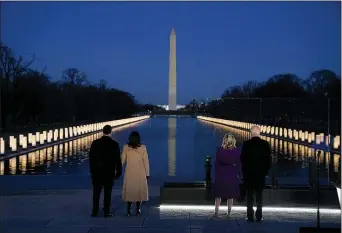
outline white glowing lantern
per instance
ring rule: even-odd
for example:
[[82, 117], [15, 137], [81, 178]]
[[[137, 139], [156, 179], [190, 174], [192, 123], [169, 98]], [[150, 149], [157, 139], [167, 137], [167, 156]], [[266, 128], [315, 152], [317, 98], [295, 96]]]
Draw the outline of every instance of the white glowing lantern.
[[300, 140], [304, 142], [305, 140], [305, 135], [303, 131], [299, 131], [299, 138], [302, 139]]
[[58, 131], [56, 128], [54, 131], [53, 140], [56, 141], [58, 140]]
[[73, 137], [73, 132], [72, 127], [69, 127], [69, 136], [72, 137]]
[[13, 152], [17, 151], [17, 140], [14, 136], [10, 136], [10, 147], [12, 151]]
[[275, 135], [278, 136], [278, 127], [275, 127]]
[[43, 141], [46, 141], [47, 139], [47, 132], [45, 131], [43, 131]]
[[28, 143], [32, 144], [32, 136], [33, 136], [30, 132], [28, 135]]
[[316, 135], [316, 139], [315, 142], [318, 146], [321, 142], [321, 138], [320, 135]]
[[334, 136], [333, 143], [333, 147], [334, 149], [338, 149], [340, 146], [340, 136], [336, 136], [335, 138]]
[[315, 134], [315, 133], [316, 132], [311, 132], [311, 137], [313, 141], [316, 137]]
[[34, 148], [36, 145], [37, 140], [36, 139], [36, 135], [32, 135], [32, 142], [31, 143]]
[[273, 135], [274, 135], [274, 127], [272, 125], [270, 134]]
[[309, 135], [308, 131], [305, 131], [304, 138], [305, 136], [305, 140], [308, 140]]
[[324, 142], [324, 134], [322, 133], [319, 134], [320, 138], [320, 141], [323, 142]]
[[69, 137], [68, 130], [68, 128], [64, 128], [64, 137], [67, 138]]
[[47, 134], [47, 141], [49, 144], [52, 140], [53, 136], [53, 131], [51, 130], [49, 130]]
[[280, 128], [279, 131], [279, 136], [282, 137], [283, 137], [283, 128]]
[[22, 141], [23, 145], [22, 143], [22, 148], [25, 149], [27, 148], [27, 137], [25, 136], [24, 135]]
[[266, 133], [266, 126], [262, 126], [261, 129], [262, 133]]
[[63, 134], [63, 129], [60, 129], [59, 132], [59, 137], [60, 139], [64, 139]]
[[5, 142], [3, 138], [0, 138], [0, 154], [4, 154], [5, 152]]
[[21, 134], [19, 134], [19, 145], [22, 146], [23, 144], [23, 135]]
[[292, 129], [289, 129], [288, 132], [288, 136], [291, 140], [293, 136]]
[[285, 127], [284, 129], [284, 136], [285, 138], [288, 137], [288, 131]]
[[293, 136], [295, 140], [298, 140], [298, 134], [297, 130], [293, 130]]
[[44, 143], [44, 134], [43, 133], [39, 135], [41, 136], [38, 138], [40, 138], [39, 142], [42, 146]]

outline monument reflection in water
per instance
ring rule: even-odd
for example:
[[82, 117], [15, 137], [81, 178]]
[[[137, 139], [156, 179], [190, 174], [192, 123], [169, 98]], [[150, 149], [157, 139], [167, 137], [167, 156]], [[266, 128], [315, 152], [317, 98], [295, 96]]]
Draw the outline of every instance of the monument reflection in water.
[[176, 176], [176, 134], [177, 118], [170, 117], [169, 119], [168, 117], [168, 175], [171, 176]]

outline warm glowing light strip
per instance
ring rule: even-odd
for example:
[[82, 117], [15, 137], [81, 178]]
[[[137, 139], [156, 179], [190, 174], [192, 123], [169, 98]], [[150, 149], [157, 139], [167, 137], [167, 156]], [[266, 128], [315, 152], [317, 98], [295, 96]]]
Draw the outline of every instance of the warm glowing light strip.
[[[56, 142], [59, 140], [67, 139], [71, 139], [75, 136], [80, 136], [87, 133], [94, 133], [102, 129], [105, 125], [109, 125], [113, 127], [123, 126], [123, 125], [140, 121], [146, 119], [150, 117], [150, 115], [146, 115], [142, 116], [139, 116], [123, 119], [104, 122], [84, 125], [74, 127], [55, 129], [54, 132], [51, 129], [48, 133], [45, 131], [41, 132], [37, 132], [34, 134], [28, 133], [27, 137], [21, 134], [18, 137], [18, 144], [16, 136], [9, 136], [9, 148], [11, 152], [16, 153], [19, 148], [17, 144], [23, 148], [21, 149], [27, 149], [27, 140], [34, 148], [38, 142], [40, 146], [51, 142], [52, 138]], [[0, 137], [0, 155], [5, 154], [5, 144], [6, 144], [4, 139]]]
[[[228, 120], [217, 118], [207, 117], [201, 116], [197, 116], [197, 119], [229, 126], [236, 127], [241, 129], [248, 130], [254, 125], [259, 126], [262, 134], [267, 134], [276, 136], [280, 136], [280, 137], [303, 142], [311, 143], [314, 141], [316, 145], [321, 145], [325, 144], [325, 146], [329, 146], [330, 143], [332, 143], [332, 149], [339, 149], [341, 144], [340, 141], [340, 135], [334, 136], [331, 141], [331, 135], [325, 135], [322, 133], [315, 135], [315, 132], [304, 132], [300, 130], [292, 129], [280, 128], [280, 132], [278, 127], [263, 125], [256, 124], [247, 122], [243, 122]], [[282, 131], [284, 131], [284, 136], [282, 132]]]
[[[341, 189], [340, 188], [336, 188], [337, 192], [338, 198], [340, 205], [341, 206]], [[341, 208], [342, 208], [342, 207], [341, 207]]]
[[[315, 208], [311, 208], [289, 207], [268, 207], [266, 206], [262, 208], [263, 212], [277, 212], [298, 213], [314, 213], [317, 211]], [[160, 205], [159, 209], [164, 210], [203, 210], [201, 211], [210, 210], [214, 210], [216, 206], [212, 205]], [[341, 210], [339, 209], [320, 209], [320, 213], [327, 214], [341, 214]], [[234, 211], [246, 211], [246, 206], [233, 206], [232, 209]], [[220, 206], [220, 210], [225, 210], [228, 208], [225, 206]]]

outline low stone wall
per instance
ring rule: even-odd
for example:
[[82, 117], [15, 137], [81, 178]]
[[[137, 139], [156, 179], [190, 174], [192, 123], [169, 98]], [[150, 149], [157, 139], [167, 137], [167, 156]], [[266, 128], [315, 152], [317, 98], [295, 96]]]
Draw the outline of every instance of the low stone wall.
[[334, 137], [330, 135], [326, 135], [323, 133], [312, 132], [293, 129], [290, 129], [279, 127], [264, 125], [253, 124], [255, 123], [234, 121], [216, 118], [200, 116], [197, 116], [197, 118], [205, 121], [212, 122], [229, 126], [245, 130], [248, 130], [254, 125], [260, 126], [262, 134], [286, 139], [299, 142], [301, 143], [314, 144], [320, 147], [326, 147], [330, 146], [331, 149], [336, 150], [340, 150], [341, 140], [340, 134]]
[[0, 137], [0, 160], [5, 157], [4, 155], [8, 154], [24, 152], [27, 150], [30, 150], [44, 146], [46, 146], [52, 143], [58, 143], [58, 142], [72, 139], [76, 137], [84, 136], [88, 134], [103, 130], [101, 129], [106, 125], [110, 125], [113, 127], [121, 126], [127, 124], [144, 120], [150, 117], [150, 115], [143, 116], [139, 116], [130, 118], [123, 119], [97, 123], [64, 128], [60, 128], [52, 130], [44, 131], [39, 131], [34, 133], [20, 134], [17, 136], [9, 136], [8, 142], [4, 140], [6, 139]]

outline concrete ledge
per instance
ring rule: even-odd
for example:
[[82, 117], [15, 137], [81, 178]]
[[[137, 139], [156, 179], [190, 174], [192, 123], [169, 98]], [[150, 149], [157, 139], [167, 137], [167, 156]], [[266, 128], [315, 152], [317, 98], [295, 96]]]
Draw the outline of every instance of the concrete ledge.
[[[166, 204], [181, 205], [213, 205], [214, 201], [214, 198], [212, 194], [212, 189], [204, 187], [204, 184], [198, 183], [167, 183], [160, 189], [160, 204], [164, 205]], [[308, 187], [301, 187], [289, 186], [277, 188], [272, 188], [266, 185], [263, 195], [263, 202], [264, 206], [275, 207], [291, 207], [314, 208], [316, 207], [316, 190], [311, 189]], [[320, 189], [320, 204], [321, 208], [327, 208], [340, 209], [340, 206], [336, 188], [332, 187], [324, 187]], [[245, 200], [235, 200], [235, 205], [245, 205]]]
[[341, 233], [341, 228], [318, 228], [320, 229], [313, 227], [300, 227], [299, 229], [299, 233]]

